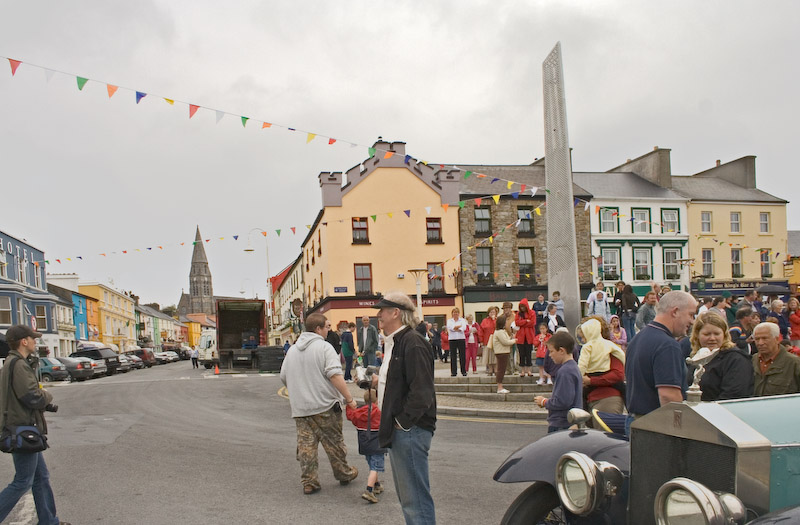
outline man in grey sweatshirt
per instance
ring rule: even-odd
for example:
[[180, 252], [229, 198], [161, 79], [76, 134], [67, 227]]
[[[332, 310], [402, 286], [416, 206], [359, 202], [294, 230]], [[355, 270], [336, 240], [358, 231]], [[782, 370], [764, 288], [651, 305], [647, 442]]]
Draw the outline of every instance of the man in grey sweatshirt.
[[331, 345], [325, 340], [328, 331], [325, 316], [321, 314], [311, 314], [306, 318], [305, 329], [296, 342], [287, 352], [281, 368], [280, 377], [288, 391], [292, 415], [297, 426], [297, 458], [301, 466], [301, 480], [306, 496], [320, 490], [318, 475], [318, 447], [321, 443], [330, 460], [335, 478], [344, 486], [359, 475], [357, 468], [347, 464], [347, 452], [342, 433], [342, 402], [356, 409], [357, 404], [350, 394], [342, 374], [341, 361]]

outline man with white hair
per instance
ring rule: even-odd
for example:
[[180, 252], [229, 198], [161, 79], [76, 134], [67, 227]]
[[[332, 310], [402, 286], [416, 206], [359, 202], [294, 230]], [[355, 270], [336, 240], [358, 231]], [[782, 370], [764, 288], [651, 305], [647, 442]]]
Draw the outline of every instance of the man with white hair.
[[436, 402], [433, 369], [433, 349], [416, 330], [415, 307], [408, 296], [399, 292], [392, 292], [387, 294], [374, 306], [380, 309], [378, 315], [385, 337], [384, 358], [378, 375], [372, 378], [378, 389], [378, 404], [381, 411], [379, 438], [381, 447], [388, 448], [397, 495], [407, 524], [435, 524], [435, 510], [430, 488], [428, 464], [428, 455], [436, 425]]
[[800, 358], [788, 352], [779, 344], [780, 338], [780, 328], [776, 323], [766, 322], [757, 325], [752, 334], [759, 353], [752, 357], [754, 376], [754, 396], [765, 396], [800, 393]]
[[681, 291], [672, 291], [663, 295], [658, 303], [654, 320], [639, 332], [628, 345], [625, 366], [627, 409], [632, 418], [640, 417], [670, 402], [679, 402], [683, 400], [687, 386], [683, 352], [675, 338], [686, 335], [688, 328], [692, 323], [698, 302], [688, 293]]
[[789, 339], [790, 326], [789, 323], [788, 318], [784, 313], [784, 301], [777, 299], [770, 303], [770, 310], [767, 316], [776, 319], [781, 335], [785, 339]]

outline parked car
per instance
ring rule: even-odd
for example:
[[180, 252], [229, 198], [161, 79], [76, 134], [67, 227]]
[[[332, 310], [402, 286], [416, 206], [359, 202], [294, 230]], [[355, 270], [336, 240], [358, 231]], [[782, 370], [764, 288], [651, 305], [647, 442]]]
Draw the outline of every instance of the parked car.
[[141, 358], [140, 358], [131, 352], [126, 352], [125, 356], [129, 359], [131, 365], [131, 369], [140, 369], [144, 368], [144, 364]]
[[492, 476], [497, 481], [507, 483], [532, 483], [511, 503], [500, 524], [558, 523], [581, 524], [695, 524], [758, 525], [796, 523], [800, 513], [800, 479], [792, 474], [800, 453], [800, 424], [794, 416], [800, 409], [800, 395], [779, 396], [696, 403], [670, 403], [635, 420], [631, 426], [630, 439], [617, 433], [588, 429], [582, 425], [593, 416], [579, 409], [570, 410], [569, 418], [579, 429], [551, 433], [511, 454]]
[[123, 354], [118, 355], [119, 363], [118, 372], [125, 373], [131, 370], [132, 368], [131, 362], [127, 356]]
[[104, 361], [107, 369], [106, 374], [110, 376], [116, 373], [120, 366], [119, 355], [110, 348], [98, 343], [100, 346], [90, 345], [92, 346], [83, 346], [87, 343], [82, 343], [78, 350], [70, 355], [70, 357], [87, 357], [91, 359], [99, 359]]
[[152, 350], [147, 348], [138, 348], [138, 347], [130, 350], [125, 354], [129, 355], [134, 354], [141, 359], [145, 367], [150, 367], [157, 363]]
[[88, 358], [76, 357], [76, 359], [89, 359], [93, 372], [93, 377], [103, 376], [108, 375], [108, 369], [106, 363], [103, 359], [92, 359]]
[[154, 358], [157, 364], [162, 365], [160, 364], [165, 364], [169, 362], [171, 362], [170, 356], [165, 352], [154, 352]]
[[39, 360], [39, 366], [38, 371], [41, 382], [61, 381], [69, 378], [69, 373], [64, 364], [57, 359], [52, 357], [41, 357]]
[[66, 368], [70, 377], [74, 381], [83, 381], [92, 377], [94, 373], [91, 363], [91, 360], [87, 358], [81, 358], [59, 357], [58, 359]]
[[178, 353], [174, 351], [166, 351], [165, 354], [167, 355], [170, 362], [176, 362], [180, 360], [180, 357]]

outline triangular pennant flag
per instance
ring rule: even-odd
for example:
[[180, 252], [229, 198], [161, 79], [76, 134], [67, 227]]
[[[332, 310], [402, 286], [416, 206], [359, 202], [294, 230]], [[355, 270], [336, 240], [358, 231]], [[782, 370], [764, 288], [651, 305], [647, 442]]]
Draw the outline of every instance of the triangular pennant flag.
[[492, 198], [494, 200], [495, 204], [498, 204], [499, 202], [500, 196], [498, 193], [497, 195], [493, 195]]
[[82, 91], [82, 90], [88, 81], [88, 79], [83, 77], [76, 77], [78, 89]]
[[404, 162], [407, 166], [408, 165], [411, 158], [411, 156], [409, 155], [405, 155]]
[[513, 181], [508, 181], [507, 184], [507, 189], [511, 189], [511, 188], [514, 183]]
[[387, 214], [389, 218], [393, 218], [393, 214], [392, 212], [388, 212]]
[[55, 71], [46, 68], [44, 69], [46, 78], [46, 82], [49, 83], [51, 79], [52, 79], [55, 72]]
[[264, 231], [259, 232], [263, 235], [262, 236], [266, 237], [267, 236], [267, 232], [265, 231]]
[[480, 173], [475, 176], [478, 178], [484, 178], [487, 176], [484, 174], [480, 174]]
[[240, 236], [236, 235], [233, 235], [234, 240], [238, 240], [238, 237]]
[[526, 187], [526, 185], [525, 184], [521, 184], [520, 193], [523, 193], [525, 191]]
[[144, 98], [147, 94], [145, 93], [136, 91], [136, 102], [138, 105], [142, 98]]
[[539, 216], [541, 216], [541, 212], [540, 207], [536, 207], [535, 210], [536, 214]]
[[66, 260], [71, 262], [72, 259], [70, 258], [66, 258]]
[[499, 181], [499, 178], [493, 178], [491, 182], [489, 183], [492, 184], [496, 182]]
[[368, 154], [370, 158], [374, 156], [376, 152], [376, 148], [372, 147], [368, 148]]
[[330, 145], [331, 145], [335, 143], [337, 139], [331, 138], [329, 138], [328, 143]]
[[281, 232], [281, 231], [282, 230], [278, 229], [276, 230], [275, 230], [278, 236], [280, 236]]
[[511, 194], [512, 198], [517, 199], [519, 198], [519, 192], [512, 192]]
[[465, 180], [469, 178], [473, 173], [472, 171], [465, 171], [464, 178]]
[[410, 218], [411, 212], [411, 210], [404, 210], [404, 212], [407, 216], [408, 217]]
[[371, 215], [371, 217], [373, 220], [373, 222], [376, 222], [377, 220], [377, 215]]
[[309, 229], [311, 229], [311, 225], [309, 224], [306, 225], [307, 229], [311, 230]]
[[127, 254], [127, 250], [123, 250], [122, 252], [123, 254]]
[[241, 116], [241, 120], [243, 128], [244, 127], [246, 127], [246, 124], [249, 119], [249, 117], [247, 117]]
[[599, 213], [601, 208], [599, 207], [601, 206], [596, 206], [595, 209], [595, 213]]
[[21, 63], [21, 61], [14, 60], [9, 58], [10, 68], [11, 66], [12, 76], [16, 75], [15, 74], [17, 69]]
[[149, 251], [153, 249], [150, 247], [147, 248], [148, 252]]
[[296, 227], [290, 227], [291, 230], [293, 234], [296, 234]]
[[210, 242], [211, 239], [206, 239], [205, 241], [206, 243]]
[[225, 111], [215, 110], [215, 123], [217, 124], [221, 121], [225, 114]]
[[109, 99], [115, 94], [118, 89], [118, 86], [107, 84], [107, 90]]
[[310, 143], [316, 136], [316, 134], [312, 133], [308, 133], [307, 136], [307, 141], [305, 142]]
[[429, 205], [428, 207], [425, 207], [426, 213], [428, 215], [430, 215], [432, 209]]
[[463, 209], [465, 205], [465, 201], [459, 201], [458, 205], [460, 209]]
[[223, 240], [224, 240], [224, 237], [221, 237], [218, 239]]
[[577, 206], [579, 203], [579, 199], [575, 198], [574, 200], [574, 204], [572, 205]]
[[482, 199], [480, 198], [475, 198], [474, 201], [476, 206], [481, 206]]
[[386, 151], [383, 158], [386, 159], [387, 159], [391, 158], [394, 154], [394, 152], [390, 151]]
[[164, 98], [164, 101], [171, 105], [174, 105], [174, 99]]
[[590, 204], [590, 202], [588, 201], [585, 202], [584, 211], [588, 211]]
[[264, 122], [262, 125], [262, 129], [269, 128], [273, 125], [272, 124], [267, 122]]
[[444, 208], [445, 212], [447, 212], [449, 207], [449, 204], [445, 203], [446, 204], [442, 204], [443, 210]]
[[191, 119], [195, 114], [199, 108], [201, 106], [190, 104], [189, 105], [189, 118]]
[[538, 187], [534, 187], [530, 189], [532, 197], [533, 196], [535, 196], [538, 190]]
[[157, 247], [161, 250], [163, 250], [163, 246], [158, 245], [160, 246]]
[[60, 265], [61, 264], [61, 260], [60, 259], [56, 259], [56, 263], [57, 261]]

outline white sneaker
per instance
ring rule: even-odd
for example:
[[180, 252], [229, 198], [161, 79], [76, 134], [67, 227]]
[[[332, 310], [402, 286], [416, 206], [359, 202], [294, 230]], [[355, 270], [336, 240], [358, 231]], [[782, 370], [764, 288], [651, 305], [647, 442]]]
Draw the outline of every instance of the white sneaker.
[[510, 393], [510, 391], [504, 388], [497, 391], [498, 394], [506, 394]]
[[537, 381], [537, 385], [544, 385], [544, 379], [540, 377]]
[[553, 385], [553, 382], [551, 378], [549, 378], [548, 377], [546, 385], [547, 384], [548, 385]]

